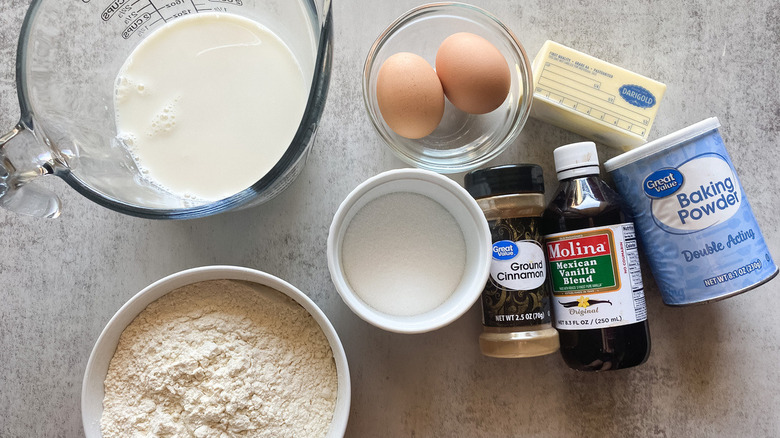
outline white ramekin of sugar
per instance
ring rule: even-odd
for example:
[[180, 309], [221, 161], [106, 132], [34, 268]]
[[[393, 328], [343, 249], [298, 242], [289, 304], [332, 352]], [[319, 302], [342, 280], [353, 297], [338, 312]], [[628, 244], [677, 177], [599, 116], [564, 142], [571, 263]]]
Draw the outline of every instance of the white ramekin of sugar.
[[[161, 430], [174, 431], [180, 422], [189, 421], [184, 427], [207, 427], [260, 430], [267, 426], [277, 427], [271, 433], [281, 433], [279, 426], [314, 417], [321, 419], [316, 436], [343, 437], [348, 421], [351, 396], [350, 377], [346, 355], [336, 331], [320, 308], [301, 291], [285, 281], [264, 272], [235, 266], [207, 266], [178, 272], [151, 284], [125, 303], [109, 321], [95, 344], [87, 365], [83, 382], [81, 403], [83, 424], [86, 438], [106, 437], [104, 411], [117, 410], [150, 436], [159, 434]], [[121, 394], [130, 403], [124, 408], [107, 397], [118, 386], [108, 380], [115, 371], [113, 359], [123, 351], [132, 353], [124, 357], [141, 364], [136, 374], [120, 376], [134, 390], [141, 387], [148, 391], [135, 402]], [[281, 394], [286, 381], [263, 384], [264, 376], [292, 376], [304, 388], [321, 388], [311, 398], [307, 393], [286, 404], [277, 403], [289, 394]], [[327, 385], [316, 386], [311, 380], [323, 379], [321, 371], [317, 376], [301, 374], [299, 365], [317, 360], [327, 367]], [[149, 359], [155, 356], [173, 357], [179, 363], [160, 364]], [[133, 337], [140, 347], [141, 355], [125, 348]], [[183, 337], [191, 339], [193, 330], [204, 335], [195, 337], [201, 345], [181, 342]], [[215, 376], [224, 379], [205, 389], [202, 383]], [[258, 340], [265, 346], [273, 344], [276, 350], [259, 349], [252, 343]], [[122, 431], [113, 426], [115, 436], [128, 436], [133, 431]], [[181, 407], [179, 415], [161, 411], [171, 407]], [[226, 414], [232, 415], [228, 422], [210, 418]], [[328, 406], [328, 412], [311, 412], [312, 407]], [[237, 399], [245, 406], [230, 411]], [[214, 333], [232, 342], [208, 338]], [[138, 415], [131, 413], [139, 405], [144, 410]], [[315, 398], [328, 399], [326, 403], [313, 403]], [[159, 396], [168, 394], [165, 403], [159, 403]], [[258, 306], [266, 306], [271, 310], [260, 312]], [[312, 344], [317, 344], [318, 351], [309, 351]], [[193, 314], [177, 315], [182, 309]], [[211, 370], [203, 362], [214, 362]], [[160, 333], [170, 335], [160, 341]], [[224, 391], [215, 395], [214, 387]], [[188, 360], [179, 360], [180, 356], [189, 356]], [[193, 393], [197, 401], [188, 400]], [[304, 335], [305, 341], [294, 341]], [[164, 301], [176, 297], [176, 302]], [[268, 406], [279, 405], [269, 411]]]
[[398, 169], [382, 173], [363, 182], [347, 196], [334, 216], [328, 239], [328, 264], [333, 282], [342, 299], [354, 313], [367, 322], [385, 330], [400, 333], [419, 333], [431, 331], [447, 325], [463, 315], [477, 300], [488, 278], [491, 258], [491, 237], [487, 222], [477, 203], [460, 185], [448, 178], [430, 171], [418, 169]]

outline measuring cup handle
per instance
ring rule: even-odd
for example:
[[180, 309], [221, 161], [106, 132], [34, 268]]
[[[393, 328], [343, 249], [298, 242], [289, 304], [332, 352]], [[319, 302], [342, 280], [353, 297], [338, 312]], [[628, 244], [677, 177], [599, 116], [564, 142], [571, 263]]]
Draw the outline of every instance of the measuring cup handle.
[[61, 202], [57, 195], [50, 191], [35, 184], [27, 184], [34, 179], [45, 174], [53, 174], [57, 164], [50, 150], [43, 146], [44, 142], [39, 141], [34, 131], [21, 122], [8, 133], [0, 137], [0, 206], [18, 213], [30, 216], [55, 218], [59, 216], [61, 209]]

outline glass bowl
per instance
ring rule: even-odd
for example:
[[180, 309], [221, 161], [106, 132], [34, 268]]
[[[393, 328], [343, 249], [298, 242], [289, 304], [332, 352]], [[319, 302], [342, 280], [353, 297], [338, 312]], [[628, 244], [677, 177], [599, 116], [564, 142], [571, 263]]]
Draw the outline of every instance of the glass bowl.
[[[455, 173], [475, 169], [497, 156], [514, 141], [522, 129], [529, 115], [532, 100], [533, 84], [530, 62], [525, 50], [512, 32], [494, 16], [478, 7], [461, 3], [435, 3], [416, 7], [395, 20], [376, 40], [368, 53], [363, 72], [363, 90], [364, 102], [373, 125], [384, 141], [400, 159], [414, 166], [442, 173]], [[393, 132], [383, 120], [376, 99], [376, 80], [379, 69], [389, 57], [398, 52], [410, 52], [421, 56], [433, 66], [438, 48], [445, 38], [457, 32], [469, 32], [487, 39], [501, 52], [510, 67], [511, 85], [508, 97], [498, 109], [486, 114], [474, 115], [458, 110], [446, 98], [444, 115], [440, 124], [433, 133], [420, 139], [405, 138]]]

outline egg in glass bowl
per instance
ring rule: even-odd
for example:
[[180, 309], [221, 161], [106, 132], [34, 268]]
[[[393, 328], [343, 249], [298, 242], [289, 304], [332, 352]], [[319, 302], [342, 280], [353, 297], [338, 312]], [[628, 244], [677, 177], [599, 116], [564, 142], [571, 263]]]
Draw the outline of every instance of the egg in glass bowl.
[[379, 36], [370, 49], [364, 66], [363, 85], [364, 102], [372, 123], [383, 140], [400, 159], [413, 166], [441, 173], [458, 173], [476, 168], [496, 157], [514, 142], [529, 116], [533, 90], [533, 82], [529, 59], [523, 47], [511, 30], [490, 13], [478, 7], [462, 3], [436, 3], [417, 7], [400, 16]]

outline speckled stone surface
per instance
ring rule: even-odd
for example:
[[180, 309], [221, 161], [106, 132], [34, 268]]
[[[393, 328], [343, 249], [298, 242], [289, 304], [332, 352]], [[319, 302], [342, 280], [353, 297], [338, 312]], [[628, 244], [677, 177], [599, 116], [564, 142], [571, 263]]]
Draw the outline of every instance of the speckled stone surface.
[[[341, 200], [355, 185], [382, 171], [403, 166], [378, 139], [363, 109], [360, 84], [363, 61], [374, 38], [396, 17], [418, 3], [414, 1], [334, 0], [335, 53], [329, 99], [307, 168], [289, 189], [266, 205], [249, 210], [186, 222], [157, 222], [120, 215], [91, 203], [53, 176], [43, 183], [61, 195], [65, 208], [56, 220], [33, 219], [0, 210], [0, 437], [82, 437], [80, 409], [81, 380], [92, 345], [111, 316], [129, 298], [151, 282], [184, 268], [213, 264], [236, 264], [266, 271], [295, 284], [319, 304], [338, 330], [349, 358], [354, 389], [348, 437], [617, 437], [779, 436], [780, 432], [780, 329], [776, 314], [780, 280], [718, 303], [686, 308], [665, 308], [647, 268], [645, 280], [653, 348], [649, 362], [637, 368], [612, 373], [582, 374], [569, 370], [558, 355], [524, 360], [497, 360], [480, 356], [476, 340], [481, 329], [479, 306], [448, 327], [429, 334], [406, 336], [384, 332], [355, 317], [340, 299], [330, 281], [325, 253], [329, 223]], [[723, 123], [722, 133], [772, 253], [780, 258], [777, 148], [780, 141], [780, 4], [775, 0], [715, 2], [680, 0], [630, 2], [568, 1], [473, 1], [505, 21], [533, 56], [548, 38], [667, 83], [668, 89], [650, 137], [655, 138], [714, 115]], [[0, 129], [9, 130], [19, 117], [14, 80], [15, 45], [28, 1], [0, 0]], [[543, 166], [551, 193], [554, 187], [552, 149], [581, 137], [531, 119], [513, 146], [492, 163], [535, 162]], [[618, 153], [600, 146], [602, 161]]]

